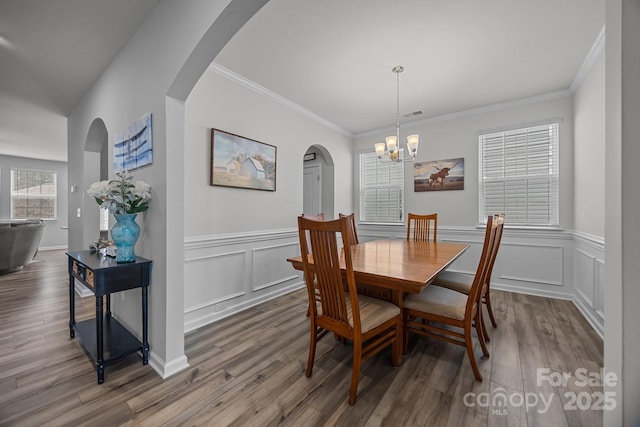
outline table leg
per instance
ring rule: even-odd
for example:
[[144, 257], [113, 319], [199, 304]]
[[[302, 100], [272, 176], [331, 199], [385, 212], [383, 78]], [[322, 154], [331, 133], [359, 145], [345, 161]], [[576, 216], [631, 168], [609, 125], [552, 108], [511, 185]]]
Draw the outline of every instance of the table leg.
[[148, 364], [149, 349], [148, 338], [148, 286], [142, 286], [142, 332], [143, 338], [142, 342], [142, 346], [143, 366]]
[[98, 384], [104, 383], [104, 363], [103, 330], [103, 296], [96, 296], [96, 348], [97, 354], [96, 367], [98, 380]]
[[75, 338], [75, 297], [74, 282], [74, 278], [71, 273], [69, 276], [69, 299], [70, 317], [69, 326], [70, 338]]

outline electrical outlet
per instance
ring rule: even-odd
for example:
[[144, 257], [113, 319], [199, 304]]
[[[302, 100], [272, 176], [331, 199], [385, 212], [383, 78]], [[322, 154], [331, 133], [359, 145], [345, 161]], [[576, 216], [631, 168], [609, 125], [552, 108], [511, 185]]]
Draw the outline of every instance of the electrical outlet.
[[81, 208], [77, 208], [77, 217], [80, 218], [81, 216]]

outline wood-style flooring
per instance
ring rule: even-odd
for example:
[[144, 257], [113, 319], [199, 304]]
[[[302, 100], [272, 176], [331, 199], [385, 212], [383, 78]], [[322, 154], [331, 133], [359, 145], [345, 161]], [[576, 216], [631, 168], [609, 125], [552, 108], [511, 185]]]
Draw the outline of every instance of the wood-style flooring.
[[[304, 377], [309, 342], [306, 291], [296, 291], [185, 335], [185, 349], [190, 368], [164, 380], [136, 354], [106, 369], [105, 382], [98, 386], [93, 366], [77, 342], [69, 338], [67, 269], [65, 251], [46, 251], [38, 254], [38, 261], [17, 272], [0, 276], [0, 426], [225, 426], [229, 425], [274, 426], [495, 426], [602, 426], [602, 410], [582, 409], [595, 404], [602, 387], [583, 385], [575, 376], [576, 370], [583, 367], [587, 373], [598, 373], [603, 363], [603, 343], [571, 302], [497, 291], [491, 291], [499, 328], [489, 328], [491, 357], [478, 360], [485, 381], [475, 382], [464, 348], [417, 336], [410, 338], [409, 351], [399, 368], [392, 368], [388, 349], [363, 364], [357, 404], [349, 406], [347, 401], [351, 371], [351, 346], [338, 343], [329, 334], [319, 342], [313, 377]], [[76, 320], [84, 320], [95, 314], [95, 298], [76, 298]], [[552, 382], [538, 377], [565, 372], [572, 374], [567, 381]]]

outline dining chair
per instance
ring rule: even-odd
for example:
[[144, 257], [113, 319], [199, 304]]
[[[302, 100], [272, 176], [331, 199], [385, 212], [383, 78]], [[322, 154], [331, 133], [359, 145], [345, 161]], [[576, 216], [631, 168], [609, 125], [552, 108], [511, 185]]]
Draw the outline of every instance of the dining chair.
[[[356, 402], [361, 363], [389, 346], [392, 346], [392, 366], [399, 366], [400, 362], [398, 347], [402, 331], [402, 314], [398, 306], [388, 302], [357, 294], [351, 255], [348, 218], [322, 222], [310, 220], [300, 216], [298, 220], [299, 236], [305, 277], [316, 277], [316, 285], [306, 282], [309, 301], [315, 301], [317, 288], [319, 301], [310, 305], [310, 345], [306, 373], [307, 378], [312, 375], [317, 342], [329, 331], [338, 336], [353, 342], [353, 361], [349, 405]], [[337, 241], [337, 233], [341, 234], [344, 246], [339, 249]], [[344, 288], [341, 264], [345, 269], [347, 293]]]
[[[492, 308], [490, 296], [490, 285], [492, 272], [500, 245], [504, 226], [505, 215], [503, 213], [494, 215], [497, 221], [496, 241], [491, 254], [490, 262], [484, 285], [481, 294], [481, 301], [485, 304], [493, 327], [497, 327], [497, 323]], [[438, 286], [448, 288], [465, 294], [469, 294], [471, 288], [472, 282], [451, 279], [449, 274], [446, 272], [437, 277], [432, 284]], [[482, 324], [484, 336], [486, 341], [491, 341], [486, 329], [483, 315], [483, 320]]]
[[480, 310], [480, 292], [484, 283], [489, 268], [491, 252], [495, 244], [498, 221], [490, 215], [487, 222], [483, 247], [470, 293], [466, 295], [450, 289], [436, 286], [427, 286], [420, 294], [409, 294], [404, 298], [403, 321], [404, 345], [404, 353], [408, 348], [408, 342], [409, 332], [415, 333], [434, 338], [466, 347], [467, 352], [476, 381], [483, 381], [475, 358], [472, 331], [474, 327], [484, 356], [488, 358], [489, 354], [484, 338], [481, 325]]
[[319, 213], [316, 215], [308, 215], [303, 213], [302, 216], [308, 219], [319, 221], [325, 221], [325, 217], [323, 213]]
[[349, 231], [350, 243], [353, 244], [357, 244], [360, 242], [359, 241], [356, 228], [355, 219], [355, 214], [353, 213], [348, 215], [340, 213], [339, 212], [339, 217], [342, 218], [344, 217], [348, 219], [349, 227]]
[[[325, 217], [323, 213], [319, 213], [316, 215], [308, 215], [303, 213], [301, 216], [308, 219], [318, 221], [325, 221]], [[309, 317], [311, 313], [310, 304], [307, 310], [306, 316]], [[311, 278], [311, 283], [315, 283], [315, 277]], [[318, 297], [315, 298], [318, 299]]]
[[432, 239], [435, 243], [437, 232], [437, 213], [422, 215], [412, 213], [408, 213], [407, 234], [407, 240], [424, 241], [430, 240], [431, 230], [433, 231]]

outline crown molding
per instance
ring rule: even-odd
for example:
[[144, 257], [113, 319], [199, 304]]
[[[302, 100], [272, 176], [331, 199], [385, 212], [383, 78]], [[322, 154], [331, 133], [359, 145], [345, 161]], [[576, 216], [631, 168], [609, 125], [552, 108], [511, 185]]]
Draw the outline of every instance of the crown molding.
[[[605, 46], [606, 33], [604, 25], [582, 63], [569, 88], [530, 97], [493, 104], [476, 108], [431, 117], [403, 124], [404, 129], [418, 128], [425, 125], [479, 115], [511, 108], [572, 96], [583, 82], [595, 62]], [[356, 139], [386, 134], [395, 131], [395, 125], [354, 134], [323, 118], [288, 99], [240, 75], [217, 63], [213, 62], [208, 68], [219, 75], [269, 99], [322, 125], [345, 136]]]
[[350, 138], [355, 137], [352, 133], [310, 111], [288, 99], [244, 77], [215, 62], [214, 62], [207, 68], [225, 78], [250, 90], [308, 118], [325, 127]]
[[595, 41], [580, 67], [570, 86], [570, 91], [575, 92], [584, 81], [590, 70], [593, 65], [604, 48], [605, 47], [606, 35], [605, 27], [603, 26]]
[[[475, 116], [491, 112], [518, 107], [561, 98], [572, 96], [573, 92], [568, 89], [548, 93], [520, 99], [498, 103], [476, 108], [432, 117], [408, 123], [403, 123], [403, 129], [408, 129], [420, 127], [429, 124], [458, 119], [466, 117]], [[356, 134], [354, 138], [360, 138], [374, 136], [381, 134], [387, 134], [391, 130], [395, 131], [395, 127], [390, 127], [381, 128], [361, 133]]]

